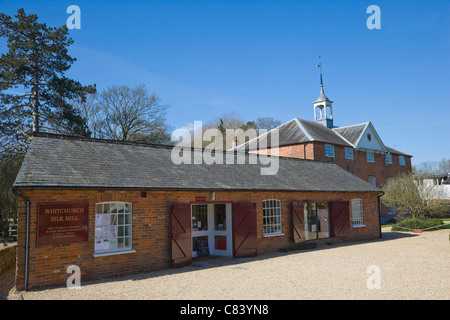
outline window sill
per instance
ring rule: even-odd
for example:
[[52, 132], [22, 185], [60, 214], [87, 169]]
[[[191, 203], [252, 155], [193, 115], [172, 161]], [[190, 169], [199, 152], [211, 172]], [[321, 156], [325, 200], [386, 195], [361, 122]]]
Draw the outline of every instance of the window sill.
[[286, 235], [283, 233], [274, 233], [272, 234], [264, 234], [263, 236], [264, 238], [269, 237], [273, 237]]
[[358, 225], [353, 225], [353, 229], [354, 228], [366, 227], [366, 225], [364, 224], [356, 224]]
[[130, 253], [134, 253], [137, 251], [133, 249], [126, 249], [124, 250], [118, 250], [106, 252], [93, 253], [93, 257], [100, 257], [104, 256], [117, 255]]

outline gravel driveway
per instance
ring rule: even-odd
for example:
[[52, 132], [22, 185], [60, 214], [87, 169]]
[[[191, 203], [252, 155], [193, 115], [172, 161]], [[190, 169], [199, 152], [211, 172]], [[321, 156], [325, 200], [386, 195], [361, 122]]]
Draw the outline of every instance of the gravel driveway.
[[[450, 245], [449, 238], [450, 230], [441, 230], [420, 234], [392, 232], [388, 229], [383, 229], [383, 238], [364, 242], [351, 242], [329, 245], [323, 245], [311, 250], [269, 253], [246, 259], [218, 258], [196, 261], [190, 266], [179, 269], [172, 269], [98, 281], [83, 282], [79, 290], [63, 288], [26, 292], [10, 292], [8, 299], [18, 299], [20, 293], [24, 299], [193, 299], [268, 299], [441, 299], [450, 300]], [[380, 281], [376, 282], [377, 273], [373, 271], [379, 271]]]

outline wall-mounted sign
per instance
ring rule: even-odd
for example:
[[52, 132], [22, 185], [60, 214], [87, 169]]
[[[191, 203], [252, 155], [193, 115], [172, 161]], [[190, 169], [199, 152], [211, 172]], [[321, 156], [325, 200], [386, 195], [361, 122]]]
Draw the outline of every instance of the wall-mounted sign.
[[206, 196], [197, 196], [196, 198], [195, 196], [195, 201], [198, 202], [206, 202]]
[[37, 245], [57, 244], [66, 243], [88, 241], [89, 203], [74, 202], [72, 203], [38, 203], [37, 212]]

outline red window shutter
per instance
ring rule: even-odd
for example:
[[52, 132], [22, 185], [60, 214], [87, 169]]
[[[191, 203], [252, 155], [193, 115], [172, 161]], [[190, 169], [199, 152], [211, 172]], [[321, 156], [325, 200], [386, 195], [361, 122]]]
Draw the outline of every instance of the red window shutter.
[[256, 215], [256, 203], [234, 203], [232, 209], [233, 253], [234, 257], [245, 257], [257, 255], [257, 238]]
[[191, 246], [191, 204], [173, 204], [172, 207], [172, 267], [180, 267], [190, 265], [192, 261]]
[[348, 201], [334, 201], [330, 203], [331, 227], [333, 234], [333, 236], [346, 233], [350, 231], [349, 203]]
[[305, 237], [304, 216], [304, 206], [302, 201], [293, 201], [292, 204], [292, 219], [293, 233], [293, 237], [294, 243], [298, 243], [304, 241], [305, 241]]

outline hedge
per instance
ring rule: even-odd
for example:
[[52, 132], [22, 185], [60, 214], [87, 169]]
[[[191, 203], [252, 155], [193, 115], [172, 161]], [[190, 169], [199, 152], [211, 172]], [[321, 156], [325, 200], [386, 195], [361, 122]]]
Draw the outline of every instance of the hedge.
[[[440, 226], [444, 224], [440, 219], [435, 218], [431, 219], [427, 219], [423, 218], [424, 219], [407, 219], [400, 222], [392, 226], [392, 231], [410, 231], [412, 230], [403, 229], [406, 228], [414, 230], [421, 229], [421, 230], [433, 227]], [[438, 228], [432, 228], [434, 229], [430, 229], [430, 231], [440, 229]], [[403, 228], [398, 228], [401, 227]]]
[[4, 248], [0, 250], [0, 275], [12, 268], [15, 264], [16, 260], [16, 251], [17, 245], [11, 245], [10, 247]]

